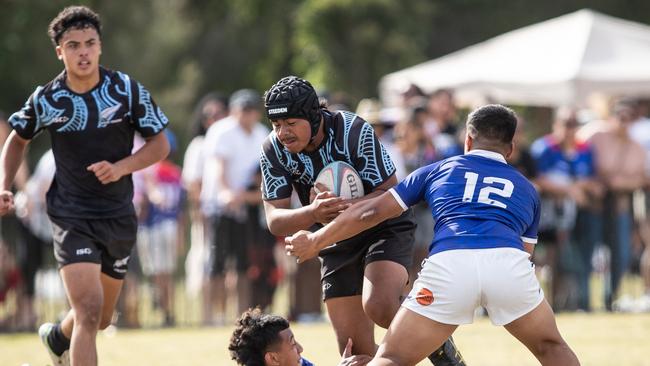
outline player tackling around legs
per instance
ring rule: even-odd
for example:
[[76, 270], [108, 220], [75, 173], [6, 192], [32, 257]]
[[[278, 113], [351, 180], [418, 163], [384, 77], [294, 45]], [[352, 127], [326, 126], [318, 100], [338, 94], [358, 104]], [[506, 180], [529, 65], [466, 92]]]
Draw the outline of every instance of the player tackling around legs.
[[[56, 173], [47, 195], [47, 212], [53, 224], [54, 251], [71, 309], [60, 324], [47, 323], [41, 326], [39, 333], [55, 365], [97, 365], [96, 333], [109, 325], [127, 268], [128, 259], [136, 239], [137, 222], [133, 205], [133, 187], [131, 174], [168, 156], [169, 144], [163, 132], [168, 120], [142, 85], [125, 74], [99, 66], [101, 51], [101, 28], [99, 16], [87, 7], [75, 6], [63, 9], [51, 23], [48, 31], [59, 59], [64, 63], [64, 71], [46, 85], [37, 87], [22, 109], [11, 116], [9, 122], [13, 129], [4, 146], [0, 160], [0, 216], [13, 209], [13, 195], [9, 190], [29, 141], [45, 130], [49, 133], [56, 165]], [[132, 155], [134, 134], [137, 130], [147, 142]]]
[[439, 347], [460, 324], [472, 323], [475, 307], [484, 306], [493, 324], [503, 326], [529, 349], [543, 365], [579, 365], [579, 361], [559, 333], [552, 310], [544, 297], [529, 258], [536, 242], [539, 217], [539, 197], [532, 184], [504, 160], [512, 153], [517, 120], [513, 111], [500, 105], [488, 105], [471, 112], [466, 123], [465, 153], [418, 169], [389, 191], [353, 205], [327, 225], [315, 232], [301, 231], [286, 239], [286, 250], [301, 261], [316, 256], [320, 250], [333, 243], [344, 244], [344, 240], [399, 215], [422, 200], [426, 200], [435, 219], [435, 234], [428, 257], [411, 292], [395, 317], [371, 365], [413, 365], [428, 355], [428, 350]]
[[[260, 162], [263, 178], [262, 191], [267, 222], [272, 233], [279, 236], [287, 236], [316, 225], [329, 222], [351, 204], [330, 192], [322, 192], [310, 197], [314, 181], [323, 167], [334, 161], [345, 161], [359, 172], [367, 195], [359, 200], [364, 200], [379, 196], [397, 183], [394, 163], [374, 134], [372, 127], [362, 119], [350, 112], [330, 112], [320, 102], [310, 82], [291, 75], [278, 81], [265, 93], [265, 109], [274, 129], [263, 144]], [[328, 248], [324, 246], [313, 252], [312, 257], [319, 255], [321, 259], [321, 282], [324, 301], [338, 341], [339, 352], [343, 352], [349, 337], [354, 342], [353, 354], [374, 355], [377, 347], [374, 340], [374, 323], [387, 328], [400, 306], [401, 297], [408, 280], [408, 269], [412, 259], [413, 235], [415, 227], [410, 210], [403, 210], [390, 219], [362, 233], [358, 232], [348, 240]], [[427, 352], [438, 349], [430, 358], [436, 366], [465, 365], [451, 341], [441, 342]], [[303, 207], [291, 208], [292, 189], [296, 191]]]

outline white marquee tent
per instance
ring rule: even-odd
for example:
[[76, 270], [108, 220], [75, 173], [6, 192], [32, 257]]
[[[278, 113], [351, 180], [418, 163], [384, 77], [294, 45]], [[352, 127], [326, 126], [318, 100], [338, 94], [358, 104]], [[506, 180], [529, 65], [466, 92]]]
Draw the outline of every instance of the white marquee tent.
[[486, 41], [433, 60], [384, 76], [380, 82], [380, 95], [387, 104], [394, 104], [401, 90], [412, 83], [429, 92], [444, 87], [455, 89], [458, 102], [465, 104], [473, 104], [489, 101], [525, 105], [545, 105], [552, 106], [572, 104], [581, 105], [594, 93], [616, 96], [621, 95], [650, 96], [650, 26], [616, 18], [588, 10], [582, 10], [506, 33]]

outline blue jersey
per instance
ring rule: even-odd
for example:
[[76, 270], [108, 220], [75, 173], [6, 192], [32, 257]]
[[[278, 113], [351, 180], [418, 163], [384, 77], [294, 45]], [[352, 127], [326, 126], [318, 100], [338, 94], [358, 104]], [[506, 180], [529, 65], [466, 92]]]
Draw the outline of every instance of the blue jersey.
[[535, 141], [531, 146], [531, 152], [536, 162], [537, 168], [540, 174], [552, 179], [557, 183], [563, 183], [568, 184], [576, 180], [593, 177], [595, 173], [592, 150], [588, 144], [584, 143], [578, 143], [573, 154], [569, 155], [564, 153], [558, 141], [551, 135], [547, 135]]
[[430, 255], [446, 250], [509, 247], [524, 249], [522, 241], [533, 244], [537, 242], [537, 227], [540, 215], [540, 203], [538, 194], [530, 182], [514, 168], [508, 165], [502, 155], [484, 150], [474, 150], [467, 154], [446, 159], [416, 170], [390, 191], [404, 209], [414, 205], [423, 199], [428, 203], [435, 221], [435, 236], [430, 248]]

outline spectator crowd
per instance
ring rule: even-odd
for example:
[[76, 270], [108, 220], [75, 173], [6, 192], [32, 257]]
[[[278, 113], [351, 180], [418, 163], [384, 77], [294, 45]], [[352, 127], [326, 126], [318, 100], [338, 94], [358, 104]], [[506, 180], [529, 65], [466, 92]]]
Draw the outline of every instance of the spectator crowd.
[[[298, 266], [284, 255], [282, 240], [270, 234], [266, 226], [259, 187], [261, 181], [259, 163], [260, 146], [270, 130], [263, 116], [262, 96], [255, 90], [242, 89], [229, 96], [210, 92], [198, 102], [190, 122], [173, 125], [192, 132], [186, 150], [170, 129], [166, 131], [172, 149], [168, 158], [134, 175], [134, 202], [139, 220], [138, 244], [129, 262], [129, 269], [118, 307], [117, 325], [126, 327], [155, 326], [232, 324], [237, 315], [252, 307], [271, 310], [278, 286], [287, 285], [288, 319], [304, 321], [321, 319], [318, 260], [313, 260]], [[647, 101], [626, 97], [611, 101], [606, 112], [562, 107], [550, 113], [547, 123], [519, 121], [515, 150], [508, 162], [534, 183], [541, 197], [540, 238], [533, 259], [546, 294], [555, 311], [593, 311], [596, 303], [607, 311], [650, 311], [650, 160], [650, 121]], [[54, 269], [51, 229], [43, 202], [56, 168], [51, 150], [40, 158], [32, 172], [24, 163], [15, 181], [16, 207], [14, 214], [2, 218], [0, 236], [0, 332], [35, 330], [45, 308], [39, 284], [45, 271]], [[374, 99], [363, 99], [355, 108], [339, 94], [322, 93], [331, 110], [350, 110], [367, 120], [392, 157], [400, 180], [420, 166], [463, 153], [464, 126], [451, 89], [426, 94], [413, 84], [402, 93], [400, 106], [386, 107]], [[423, 204], [415, 208], [417, 227], [411, 284], [428, 252], [434, 227], [428, 207]], [[190, 302], [199, 303], [199, 318], [188, 320], [177, 307]], [[621, 291], [626, 275], [635, 275], [642, 290]], [[154, 321], [142, 321], [142, 302], [146, 300], [157, 315]], [[0, 112], [0, 146], [11, 130]], [[602, 283], [602, 290], [594, 292], [593, 283]], [[135, 149], [143, 143], [136, 140]]]

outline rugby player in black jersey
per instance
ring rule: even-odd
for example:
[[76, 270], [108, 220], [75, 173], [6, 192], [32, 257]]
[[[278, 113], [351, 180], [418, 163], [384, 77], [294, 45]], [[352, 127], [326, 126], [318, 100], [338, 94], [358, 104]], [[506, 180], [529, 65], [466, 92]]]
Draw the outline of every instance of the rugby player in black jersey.
[[[13, 198], [10, 188], [29, 141], [45, 130], [49, 133], [56, 164], [56, 174], [47, 195], [47, 211], [53, 225], [54, 250], [71, 309], [60, 324], [45, 323], [38, 332], [56, 365], [97, 365], [96, 332], [109, 326], [127, 268], [128, 259], [136, 239], [137, 222], [132, 202], [133, 194], [132, 172], [146, 167], [166, 157], [169, 151], [168, 141], [162, 132], [169, 120], [156, 105], [145, 88], [126, 74], [103, 68], [99, 63], [101, 52], [101, 26], [99, 16], [88, 7], [74, 6], [63, 9], [50, 23], [48, 33], [55, 47], [57, 57], [64, 64], [64, 71], [47, 84], [37, 87], [22, 109], [11, 116], [9, 122], [13, 129], [4, 146], [0, 160], [0, 216], [13, 209]], [[147, 141], [139, 150], [132, 154], [134, 135], [136, 131]]]
[[[312, 190], [315, 178], [325, 165], [334, 161], [345, 161], [357, 170], [363, 182], [366, 199], [379, 195], [396, 184], [395, 167], [389, 155], [375, 136], [372, 127], [359, 117], [349, 112], [331, 112], [319, 103], [318, 96], [309, 82], [294, 76], [288, 76], [279, 81], [265, 93], [265, 109], [274, 129], [263, 145], [260, 161], [263, 178], [262, 190], [267, 222], [270, 230], [274, 235], [287, 236], [314, 226], [329, 222], [349, 206], [349, 202], [326, 191], [317, 194]], [[322, 292], [324, 301], [338, 341], [339, 352], [343, 352], [349, 337], [354, 343], [353, 353], [373, 355], [377, 347], [374, 338], [374, 324], [387, 328], [400, 306], [403, 292], [408, 281], [407, 269], [412, 259], [414, 224], [410, 210], [396, 218], [389, 220], [350, 239], [344, 244], [331, 246], [320, 251]], [[434, 365], [465, 365], [450, 339], [430, 357]], [[300, 208], [291, 209], [291, 193], [295, 190], [302, 204]]]

